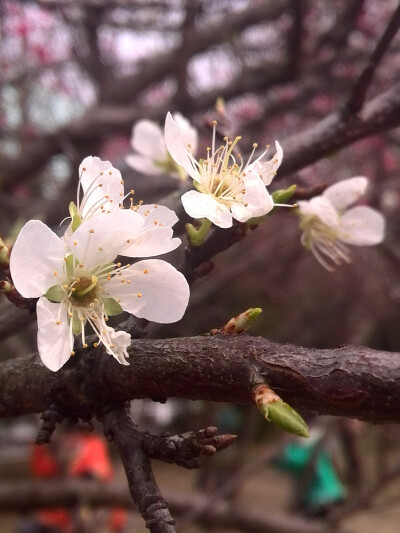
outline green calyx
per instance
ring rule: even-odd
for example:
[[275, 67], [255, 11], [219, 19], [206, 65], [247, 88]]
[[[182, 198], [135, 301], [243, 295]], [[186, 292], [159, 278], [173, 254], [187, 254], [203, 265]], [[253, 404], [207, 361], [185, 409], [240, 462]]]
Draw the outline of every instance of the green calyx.
[[119, 303], [113, 298], [108, 298], [103, 300], [104, 308], [104, 313], [108, 316], [115, 316], [123, 312], [123, 310]]
[[186, 229], [190, 245], [194, 248], [200, 247], [203, 243], [211, 227], [211, 221], [205, 218], [196, 221], [200, 224], [197, 228], [191, 224], [186, 224]]
[[71, 226], [73, 233], [82, 223], [82, 218], [78, 212], [78, 208], [74, 202], [70, 202], [69, 207], [69, 212], [71, 217], [72, 223], [71, 221]]
[[65, 296], [65, 293], [60, 285], [56, 285], [48, 289], [44, 296], [49, 300], [55, 302], [61, 302]]

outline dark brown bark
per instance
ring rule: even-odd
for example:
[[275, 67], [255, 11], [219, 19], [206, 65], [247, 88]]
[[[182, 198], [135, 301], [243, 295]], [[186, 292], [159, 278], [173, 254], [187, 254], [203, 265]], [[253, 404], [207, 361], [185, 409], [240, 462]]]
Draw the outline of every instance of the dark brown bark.
[[55, 403], [68, 414], [83, 414], [97, 413], [106, 405], [138, 398], [164, 399], [173, 396], [177, 397], [239, 403], [252, 403], [250, 389], [255, 380], [263, 379], [286, 401], [295, 408], [318, 413], [353, 417], [374, 422], [400, 422], [400, 354], [373, 350], [365, 347], [348, 346], [324, 350], [277, 344], [260, 337], [217, 335], [165, 340], [134, 340], [130, 348], [130, 367], [121, 366], [113, 358], [97, 349], [88, 349], [83, 357], [77, 353], [60, 372], [53, 373], [44, 367], [36, 356], [11, 360], [0, 365], [0, 417], [7, 417], [42, 411]]

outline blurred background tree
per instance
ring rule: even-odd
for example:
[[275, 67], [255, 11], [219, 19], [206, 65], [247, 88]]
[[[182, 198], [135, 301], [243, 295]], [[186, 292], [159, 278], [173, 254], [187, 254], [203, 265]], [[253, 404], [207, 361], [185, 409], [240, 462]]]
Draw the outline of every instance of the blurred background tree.
[[[126, 165], [132, 126], [143, 117], [163, 123], [167, 110], [182, 112], [200, 131], [200, 155], [209, 142], [212, 120], [217, 119], [222, 133], [242, 136], [242, 150], [249, 153], [255, 140], [261, 145], [279, 140], [284, 150], [284, 162], [270, 189], [282, 189], [295, 182], [298, 198], [308, 198], [334, 182], [361, 174], [371, 179], [368, 202], [387, 216], [387, 239], [378, 248], [353, 250], [353, 262], [329, 274], [300, 246], [298, 222], [289, 209], [276, 214], [244, 240], [216, 258], [213, 273], [197, 281], [192, 289], [190, 306], [183, 320], [169, 327], [150, 327], [152, 336], [184, 336], [200, 334], [220, 325], [248, 307], [261, 306], [264, 312], [253, 332], [277, 341], [325, 349], [347, 343], [364, 344], [382, 350], [400, 351], [399, 213], [400, 113], [400, 38], [395, 35], [400, 22], [397, 0], [279, 0], [269, 1], [229, 0], [61, 0], [3, 1], [0, 5], [0, 234], [11, 243], [26, 220], [37, 217], [54, 227], [67, 214], [67, 203], [75, 198], [79, 163], [90, 153], [109, 160], [122, 172], [127, 188], [136, 190], [135, 198], [177, 207], [176, 196], [186, 186], [167, 176], [143, 176]], [[379, 482], [400, 458], [391, 449], [399, 430], [350, 428], [335, 421], [325, 421], [331, 433], [348, 435], [345, 461], [353, 457], [353, 472], [366, 470], [369, 485]], [[34, 315], [22, 313], [3, 298], [0, 303], [0, 353], [2, 360], [36, 351]], [[199, 428], [219, 415], [244, 440], [232, 464], [241, 465], [245, 458], [278, 437], [271, 429], [266, 436], [247, 411], [221, 410], [207, 404], [198, 407]], [[301, 522], [282, 526], [251, 531], [301, 531]], [[396, 522], [389, 522], [379, 530], [390, 533], [397, 531]], [[170, 260], [178, 266], [183, 252], [171, 254]], [[352, 532], [368, 530], [354, 522]], [[5, 442], [11, 433], [9, 424], [4, 428]], [[361, 448], [375, 451], [360, 458]], [[351, 493], [351, 474], [346, 481]], [[282, 489], [282, 503], [288, 498]], [[178, 410], [189, 408], [182, 402]], [[314, 531], [309, 523], [304, 531]], [[250, 531], [248, 522], [241, 530]]]

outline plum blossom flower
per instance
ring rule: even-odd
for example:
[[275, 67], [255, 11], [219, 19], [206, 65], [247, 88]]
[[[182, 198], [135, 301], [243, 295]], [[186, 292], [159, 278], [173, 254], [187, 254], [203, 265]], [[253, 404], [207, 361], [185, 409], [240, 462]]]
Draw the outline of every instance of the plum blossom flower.
[[207, 155], [206, 159], [198, 161], [194, 158], [192, 149], [181, 135], [178, 126], [169, 112], [165, 123], [165, 142], [172, 157], [193, 178], [196, 191], [190, 191], [184, 194], [181, 199], [186, 212], [193, 218], [206, 218], [219, 227], [225, 228], [232, 227], [233, 219], [244, 222], [251, 218], [266, 215], [274, 206], [273, 200], [265, 188], [271, 181], [282, 160], [283, 152], [278, 142], [276, 142], [277, 153], [271, 161], [262, 162], [266, 150], [256, 160], [251, 162], [257, 144], [253, 145], [253, 152], [245, 164], [239, 154], [237, 162], [233, 154], [234, 149], [241, 137], [237, 137], [232, 141], [225, 137], [225, 145], [216, 147], [216, 121], [214, 127], [211, 148], [207, 149]]
[[311, 251], [322, 266], [331, 272], [334, 266], [346, 262], [350, 262], [350, 251], [347, 245], [360, 246], [372, 246], [380, 243], [384, 239], [385, 231], [385, 219], [378, 211], [367, 206], [358, 206], [346, 209], [365, 193], [368, 183], [367, 177], [354, 177], [335, 184], [327, 188], [321, 196], [317, 196], [308, 201], [298, 201], [298, 213], [300, 217], [300, 227], [303, 231], [301, 241], [304, 246]]
[[[166, 147], [162, 130], [158, 124], [150, 120], [140, 120], [134, 126], [132, 132], [131, 144], [136, 154], [131, 154], [126, 157], [126, 163], [131, 167], [144, 174], [153, 175], [168, 174], [172, 177], [183, 180], [188, 176], [181, 166], [176, 164], [169, 154]], [[196, 154], [198, 143], [198, 135], [196, 130], [190, 123], [190, 122], [179, 113], [174, 113], [174, 118], [181, 135], [187, 144], [191, 145], [192, 152]]]
[[81, 335], [83, 347], [87, 347], [85, 325], [90, 325], [107, 352], [112, 355], [122, 364], [127, 364], [130, 335], [123, 331], [116, 331], [107, 325], [108, 316], [126, 311], [140, 318], [161, 323], [170, 323], [180, 320], [187, 306], [189, 295], [189, 288], [184, 276], [167, 262], [155, 259], [142, 260], [130, 266], [115, 262], [115, 258], [126, 250], [140, 233], [144, 223], [142, 216], [129, 210], [117, 210], [111, 213], [85, 220], [71, 235], [68, 244], [39, 220], [31, 220], [22, 229], [11, 252], [10, 269], [16, 289], [26, 298], [39, 298], [37, 305], [38, 331], [38, 347], [40, 356], [44, 364], [53, 371], [59, 370], [73, 353], [74, 335]]
[[[72, 219], [71, 225], [68, 229], [65, 236], [67, 240], [73, 231], [77, 229], [83, 220], [87, 220], [106, 213], [110, 213], [124, 209], [123, 202], [134, 190], [125, 195], [123, 179], [119, 170], [115, 169], [109, 161], [103, 161], [97, 157], [88, 156], [84, 159], [79, 168], [79, 178], [76, 204], [70, 203], [70, 211]], [[150, 257], [167, 253], [177, 248], [181, 243], [180, 238], [173, 238], [173, 232], [172, 228], [178, 220], [175, 212], [164, 206], [154, 204], [150, 205], [143, 205], [140, 201], [138, 205], [133, 205], [133, 199], [128, 211], [140, 214], [144, 222], [140, 232], [132, 242], [131, 246], [125, 249], [122, 255], [130, 257]], [[83, 196], [81, 199], [81, 186], [83, 191]]]

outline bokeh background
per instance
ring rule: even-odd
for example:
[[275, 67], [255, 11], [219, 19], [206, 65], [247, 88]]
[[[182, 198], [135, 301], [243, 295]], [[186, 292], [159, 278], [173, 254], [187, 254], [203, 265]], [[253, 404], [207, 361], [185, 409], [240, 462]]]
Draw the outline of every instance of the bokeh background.
[[[179, 195], [188, 185], [167, 175], [145, 176], [126, 165], [133, 125], [141, 119], [152, 119], [162, 126], [168, 110], [181, 112], [197, 128], [200, 138], [199, 156], [210, 142], [212, 120], [217, 119], [222, 133], [242, 136], [241, 151], [249, 154], [253, 143], [266, 144], [306, 144], [310, 129], [344, 107], [355, 83], [399, 5], [396, 0], [160, 0], [62, 0], [2, 1], [0, 8], [0, 234], [11, 245], [22, 225], [31, 218], [41, 219], [56, 230], [76, 195], [78, 165], [89, 154], [110, 160], [122, 173], [127, 189], [135, 189], [135, 199], [175, 206], [183, 219], [176, 231], [183, 231], [184, 216], [179, 207]], [[353, 343], [391, 351], [400, 351], [400, 183], [400, 128], [377, 133], [372, 128], [368, 136], [291, 173], [278, 174], [269, 190], [282, 189], [294, 183], [305, 197], [335, 182], [357, 175], [367, 175], [371, 184], [365, 200], [387, 217], [387, 236], [382, 246], [353, 250], [351, 263], [329, 273], [300, 245], [300, 231], [294, 210], [283, 208], [235, 246], [215, 258], [213, 272], [194, 283], [189, 308], [182, 322], [166, 327], [149, 327], [149, 336], [198, 335], [224, 324], [233, 316], [251, 307], [262, 307], [263, 313], [251, 332], [273, 340], [323, 348]], [[178, 531], [315, 531], [325, 531], [334, 520], [338, 531], [396, 533], [400, 526], [400, 455], [396, 446], [400, 431], [396, 426], [375, 427], [355, 421], [317, 417], [308, 413], [313, 441], [306, 450], [263, 422], [257, 412], [243, 407], [171, 400], [164, 406], [146, 401], [133, 405], [138, 422], [154, 431], [182, 431], [212, 424], [239, 435], [237, 446], [206, 463], [201, 473], [178, 472], [165, 465], [159, 466], [160, 486], [177, 499], [194, 491], [184, 511], [176, 511]], [[38, 418], [0, 422], [2, 488], [32, 476], [31, 458]], [[0, 300], [0, 360], [26, 355], [36, 350], [35, 315], [15, 308], [3, 296]], [[395, 36], [381, 60], [367, 92], [367, 102], [400, 88], [400, 36]], [[327, 462], [340, 486], [321, 507], [310, 509], [304, 500], [315, 480], [312, 475]], [[111, 527], [100, 513], [79, 512], [82, 531]], [[229, 510], [218, 520], [208, 507], [195, 511], [199, 495], [214, 495], [210, 500]], [[261, 522], [228, 522], [231, 508], [260, 515]], [[17, 531], [23, 515], [4, 511], [2, 531]], [[132, 513], [123, 528], [142, 532], [141, 519]], [[300, 466], [284, 455], [292, 445], [299, 448]], [[168, 258], [179, 268], [183, 252], [179, 250]], [[116, 462], [116, 483], [125, 482]]]

